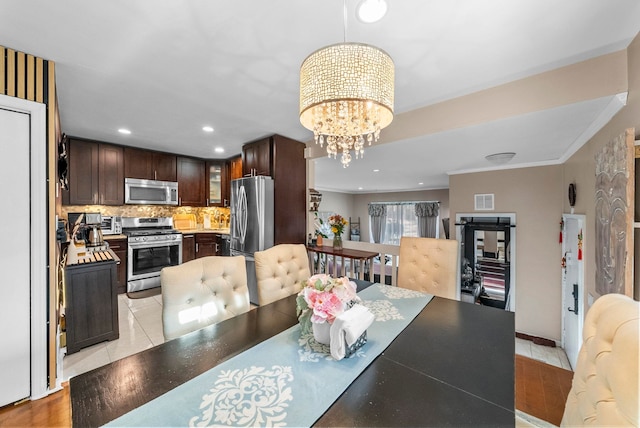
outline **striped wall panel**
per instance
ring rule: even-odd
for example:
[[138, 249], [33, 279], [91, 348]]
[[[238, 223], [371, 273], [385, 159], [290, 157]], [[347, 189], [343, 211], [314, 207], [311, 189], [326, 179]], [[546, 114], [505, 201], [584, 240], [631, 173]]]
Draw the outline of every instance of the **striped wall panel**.
[[6, 95], [48, 104], [52, 91], [50, 91], [49, 84], [53, 79], [54, 75], [54, 63], [22, 52], [0, 46], [0, 94]]
[[[57, 266], [58, 253], [55, 238], [55, 227], [56, 193], [56, 177], [57, 141], [60, 134], [55, 85], [55, 63], [12, 49], [0, 46], [0, 95], [5, 95], [46, 104], [47, 114], [47, 167], [48, 189], [48, 230], [49, 266]], [[57, 379], [56, 380], [57, 348], [56, 343], [58, 310], [56, 303], [58, 298], [54, 297], [49, 299], [49, 384], [50, 390], [55, 390]], [[58, 296], [57, 284], [58, 280], [57, 268], [49, 269], [49, 296]]]

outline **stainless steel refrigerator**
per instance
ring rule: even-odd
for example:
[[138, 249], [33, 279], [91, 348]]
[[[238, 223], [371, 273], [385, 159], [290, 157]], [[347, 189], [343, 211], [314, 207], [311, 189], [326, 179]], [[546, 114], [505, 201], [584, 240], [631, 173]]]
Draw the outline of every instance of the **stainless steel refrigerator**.
[[231, 256], [243, 255], [246, 259], [247, 277], [250, 299], [251, 303], [258, 304], [257, 285], [255, 271], [254, 252], [268, 249], [274, 245], [274, 184], [271, 177], [263, 176], [252, 176], [231, 181], [231, 220], [230, 229], [231, 239], [230, 248]]

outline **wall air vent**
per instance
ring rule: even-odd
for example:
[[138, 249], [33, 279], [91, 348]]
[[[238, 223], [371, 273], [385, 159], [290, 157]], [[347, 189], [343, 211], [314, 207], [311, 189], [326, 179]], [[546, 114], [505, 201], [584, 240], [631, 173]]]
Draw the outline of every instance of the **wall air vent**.
[[487, 211], [494, 210], [494, 194], [474, 194], [475, 204], [475, 211]]

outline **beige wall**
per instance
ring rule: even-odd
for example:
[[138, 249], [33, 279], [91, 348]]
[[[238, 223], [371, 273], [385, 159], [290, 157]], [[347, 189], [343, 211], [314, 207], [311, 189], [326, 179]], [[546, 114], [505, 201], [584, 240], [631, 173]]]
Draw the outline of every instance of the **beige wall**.
[[[595, 154], [606, 144], [629, 128], [635, 128], [636, 141], [640, 138], [640, 36], [637, 36], [627, 50], [628, 56], [627, 62], [628, 66], [629, 92], [626, 106], [602, 129], [595, 136], [564, 164], [562, 189], [566, 189], [571, 182], [576, 182], [577, 194], [575, 212], [579, 214], [586, 214], [585, 249], [584, 259], [585, 263], [586, 291], [595, 298], [599, 296], [595, 289], [595, 259], [596, 255], [595, 238]], [[568, 213], [570, 209], [567, 199], [563, 197], [563, 210]], [[586, 299], [584, 308], [588, 307]], [[630, 265], [627, 269], [633, 269]]]
[[575, 214], [586, 214], [586, 228], [584, 235], [585, 284], [587, 292], [597, 299], [595, 288], [595, 155], [605, 144], [629, 128], [636, 128], [636, 139], [640, 138], [640, 35], [627, 48], [628, 102], [614, 118], [587, 143], [562, 165], [450, 176], [450, 201], [451, 219], [458, 212], [464, 213], [473, 212], [473, 193], [496, 193], [496, 212], [516, 214], [516, 331], [560, 341], [561, 337], [561, 247], [558, 242], [559, 224], [562, 212], [571, 212], [566, 195], [569, 183], [576, 182], [577, 196]]
[[[495, 213], [514, 213], [516, 217], [516, 244], [515, 251], [516, 273], [515, 325], [516, 331], [560, 341], [561, 309], [561, 247], [559, 243], [559, 224], [561, 219], [563, 191], [560, 184], [562, 180], [562, 167], [557, 165], [457, 175], [450, 176], [450, 205], [451, 217], [454, 222], [457, 213], [474, 213], [474, 194], [495, 193]], [[452, 236], [455, 236], [455, 228], [452, 228]], [[483, 214], [491, 213], [483, 210]]]

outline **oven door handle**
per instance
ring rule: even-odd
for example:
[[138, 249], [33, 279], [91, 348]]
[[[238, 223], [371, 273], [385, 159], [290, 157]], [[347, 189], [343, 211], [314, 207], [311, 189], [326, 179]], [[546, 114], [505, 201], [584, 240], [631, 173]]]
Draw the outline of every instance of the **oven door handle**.
[[175, 245], [181, 245], [181, 241], [168, 241], [164, 242], [155, 241], [151, 242], [140, 242], [128, 243], [128, 246], [133, 249], [155, 248], [172, 246]]

